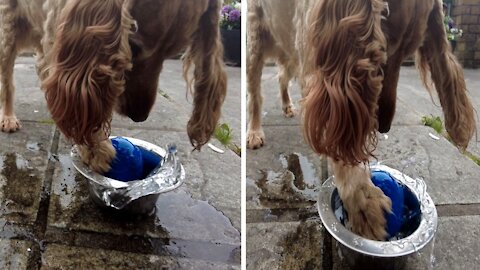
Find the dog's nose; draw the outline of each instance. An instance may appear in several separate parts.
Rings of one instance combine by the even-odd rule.
[[[134,110],[134,111],[129,110],[129,113],[128,111],[127,115],[132,121],[137,122],[141,122],[145,121],[148,117],[149,116],[149,112],[139,112]]]

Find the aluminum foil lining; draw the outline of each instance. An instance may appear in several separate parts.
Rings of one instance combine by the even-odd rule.
[[[163,148],[142,140],[133,138],[124,137],[134,144],[158,155],[162,158],[161,165],[154,169],[145,179],[126,182],[120,181],[106,177],[95,172],[82,162],[78,150],[78,146],[72,146],[71,153],[72,162],[75,168],[90,181],[94,183],[95,191],[99,200],[107,206],[117,209],[122,209],[131,202],[137,199],[148,195],[164,193],[175,189],[183,184],[185,177],[185,171],[183,166],[178,160],[176,156],[176,149],[175,145],[171,144],[167,146],[168,152]]]
[[[374,164],[369,166],[371,170],[382,170],[387,172],[396,180],[409,188],[419,201],[422,214],[419,226],[412,234],[402,239],[390,241],[375,241],[358,236],[343,226],[335,215],[332,203],[332,197],[333,193],[336,188],[334,184],[334,176],[332,176],[324,182],[319,193],[319,198],[317,203],[317,207],[321,219],[328,232],[339,242],[346,247],[359,253],[376,257],[397,257],[411,254],[420,250],[428,244],[433,239],[437,229],[438,216],[435,206],[430,196],[426,191],[426,183],[421,179],[414,179],[397,170],[381,164]]]

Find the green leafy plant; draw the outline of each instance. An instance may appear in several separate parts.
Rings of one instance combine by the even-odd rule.
[[[479,166],[480,166],[480,157],[478,157],[475,155],[467,151],[466,151],[465,155],[468,157]]]
[[[234,143],[232,143],[232,137],[233,131],[226,122],[222,124],[218,126],[217,126],[214,132],[214,136],[220,143],[234,152],[238,155],[241,156],[241,148]]]
[[[226,146],[231,142],[232,136],[232,131],[229,126],[229,125],[225,123],[218,126],[217,127],[214,132],[214,136],[222,145]]]
[[[426,126],[432,127],[437,133],[442,134],[443,130],[443,123],[440,117],[431,115],[432,116],[423,116],[421,120],[422,120],[422,123]]]

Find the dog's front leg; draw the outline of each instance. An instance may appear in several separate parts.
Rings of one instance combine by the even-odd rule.
[[[15,19],[16,19],[14,11],[9,9],[9,4],[6,3],[7,7],[2,7],[0,11],[0,38],[1,42],[0,51],[0,108],[1,106],[0,115],[0,128],[2,132],[14,132],[21,128],[21,125],[14,112],[14,95],[15,91],[13,74],[16,55],[17,54],[16,45],[16,35],[18,30],[15,27]]]
[[[363,164],[359,164],[354,166],[350,165],[346,165],[341,161],[334,161],[330,159],[331,164],[335,175],[335,183],[343,203],[344,207],[348,214],[348,222],[347,226],[350,227],[351,231],[361,236],[374,240],[384,240],[387,234],[385,227],[386,221],[384,213],[391,211],[391,200],[377,187],[370,181],[370,171],[367,165]]]
[[[109,171],[111,167],[110,165],[113,159],[115,158],[116,152],[110,140],[106,138],[106,140],[101,141],[93,147],[91,147],[84,145],[80,145],[79,150],[80,156],[83,162],[89,166],[94,171],[99,173],[103,173]]]

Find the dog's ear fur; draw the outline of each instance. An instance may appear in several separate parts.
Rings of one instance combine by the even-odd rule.
[[[327,155],[336,160],[341,160],[348,164],[355,164],[361,162],[367,162],[376,146],[376,136],[375,131],[378,125],[376,115],[378,108],[377,101],[382,88],[383,75],[382,64],[386,64],[386,40],[381,28],[381,13],[384,8],[384,2],[379,0],[331,0],[327,1],[317,1],[309,16],[309,26],[307,37],[308,69],[306,90],[307,95],[304,105],[304,134],[307,142],[318,153]]]
[[[421,77],[427,89],[431,93],[433,88],[432,81],[438,94],[444,113],[446,129],[454,142],[463,150],[466,148],[476,129],[474,110],[467,93],[463,70],[456,58],[450,50],[444,27],[444,20],[441,3],[436,0],[433,9],[429,17],[428,22],[425,39],[416,56],[416,63],[421,75]]]
[[[94,0],[76,0],[69,1],[61,13],[58,22],[58,27],[53,46],[48,57],[51,61],[46,78],[42,84],[46,98],[48,107],[55,122],[64,135],[76,143],[92,146],[98,143],[98,133],[104,133],[107,137],[110,132],[110,122],[117,97],[124,91],[124,72],[131,68],[131,54],[128,42],[128,37],[133,21],[128,13],[129,1],[117,0],[100,1]]]
[[[199,23],[199,27],[193,35],[191,45],[186,52],[184,58],[184,76],[188,83],[190,88],[193,83],[194,91],[194,108],[190,119],[188,123],[187,130],[192,145],[197,149],[208,142],[215,129],[221,114],[221,108],[226,94],[227,80],[223,60],[223,47],[221,41],[218,24],[219,19],[220,1],[214,0],[210,0],[208,9],[202,16]],[[188,72],[192,64],[195,65],[193,81],[188,79]]]

